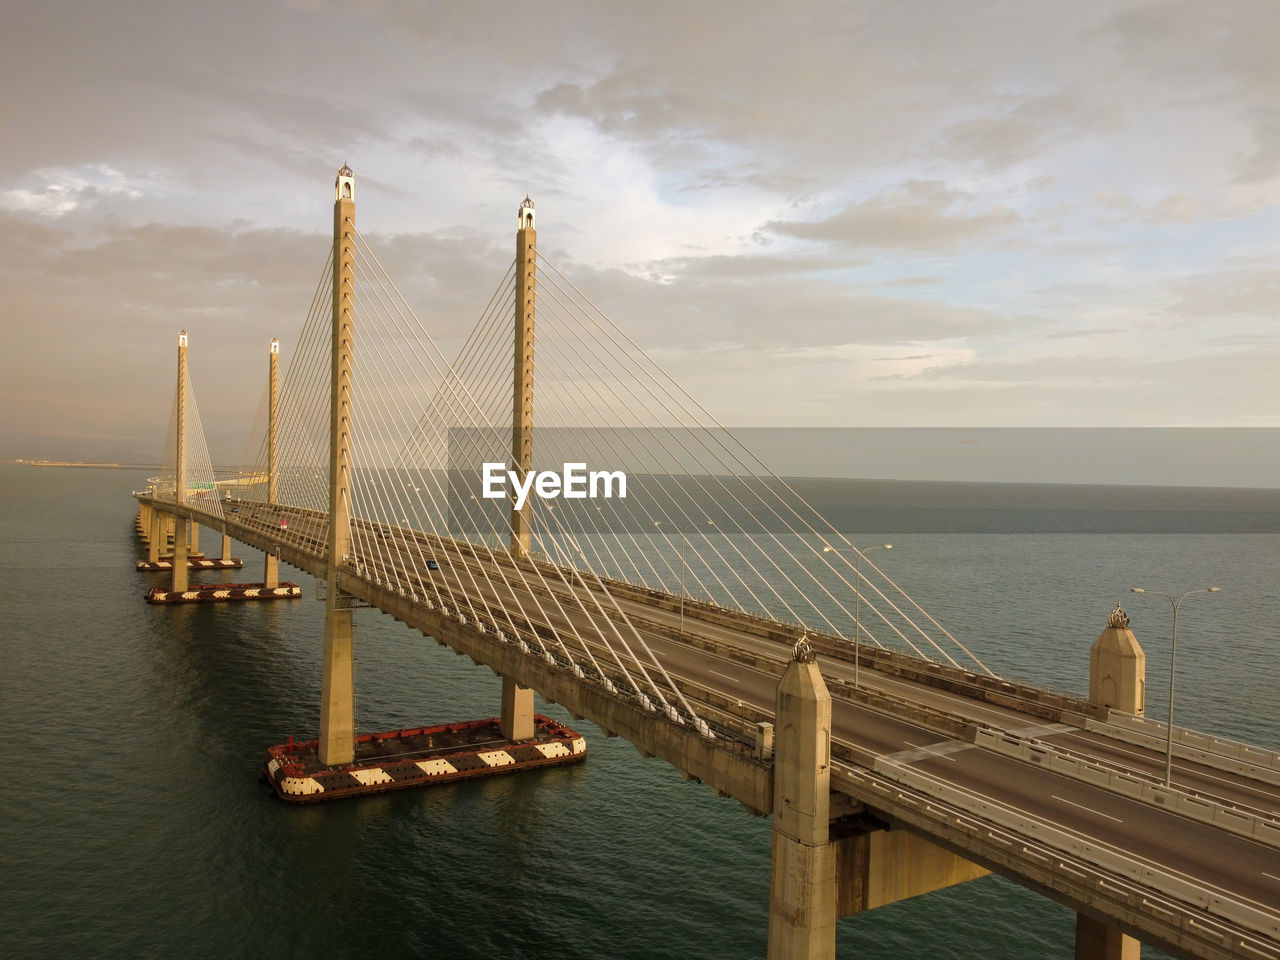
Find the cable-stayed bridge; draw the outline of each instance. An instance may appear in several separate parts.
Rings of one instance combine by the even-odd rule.
[[[179,336],[179,375],[164,471],[138,498],[152,562],[174,530],[171,599],[219,592],[189,583],[190,525],[202,525],[254,547],[268,555],[259,594],[280,592],[279,561],[309,572],[324,584],[326,610],[319,760],[328,770],[350,769],[356,754],[352,611],[374,606],[501,675],[501,734],[514,745],[533,738],[533,690],[760,815],[774,816],[769,956],[831,957],[836,918],[996,871],[1077,910],[1077,957],[1136,957],[1139,940],[1188,957],[1280,957],[1280,755],[1143,719],[1145,660],[1119,608],[1094,645],[1090,697],[1074,697],[1004,681],[930,615],[708,413],[537,250],[533,203],[519,206],[515,257],[458,356],[447,360],[355,227],[354,176],[344,167],[336,182],[334,241],[284,376],[275,340],[269,354],[266,424],[257,455],[232,477],[214,473],[187,370],[187,337]]]

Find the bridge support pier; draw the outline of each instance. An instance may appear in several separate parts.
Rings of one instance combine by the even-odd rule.
[[[273,589],[279,585],[279,564],[278,551],[267,553],[265,558],[264,579],[264,587]]]
[[[188,548],[190,554],[199,554],[199,525],[195,520],[190,520],[188,527]]]
[[[1106,923],[1083,914],[1077,914],[1074,960],[1140,960],[1140,942]]]
[[[836,890],[836,850],[829,837],[831,699],[807,642],[801,641],[778,686],[775,723],[774,820],[772,832],[768,960],[829,960],[835,953]]]
[[[354,715],[353,616],[351,609],[337,609],[335,605],[339,592],[335,578],[331,577],[327,594],[323,657],[321,718],[320,722],[319,755],[321,762],[329,766],[351,764],[354,759]]]
[[[1129,625],[1129,619],[1118,604],[1107,619],[1107,625],[1091,647],[1089,700],[1097,706],[1143,716],[1145,704],[1145,655]],[[1139,960],[1141,943],[1106,923],[1083,914],[1077,914],[1075,954],[1076,960]]]
[[[866,911],[987,875],[988,870],[903,829],[885,829],[883,824],[866,825],[866,817],[856,815],[833,821],[833,843],[837,851],[837,917]]]
[[[163,515],[152,506],[149,515],[148,561],[152,563],[158,562],[161,552],[162,542],[164,538],[164,531]]]
[[[224,561],[231,561],[231,537],[227,534],[223,532],[221,540],[221,548],[220,559]]]
[[[502,682],[501,716],[500,725],[503,737],[510,741],[521,741],[533,738],[536,732],[534,713],[534,693],[532,689],[520,687],[512,678],[504,676]]]
[[[181,519],[175,518],[175,534],[173,554],[172,581],[171,590],[176,593],[181,593],[187,591],[189,585],[188,566],[188,547],[185,524]]]

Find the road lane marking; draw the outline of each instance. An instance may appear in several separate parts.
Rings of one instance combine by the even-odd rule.
[[[935,752],[936,744],[919,744],[905,740],[900,741],[907,746],[920,749],[932,757],[937,757],[955,763],[956,759],[939,752]]]
[[[1262,870],[1262,875],[1278,881],[1280,881],[1280,877]]]
[[[1117,817],[1103,813],[1091,807],[1051,794],[1051,798],[1071,805],[1094,814],[1105,817],[1116,822],[1125,822],[1122,818]]]
[[[740,683],[742,681],[740,679],[712,670],[708,670],[708,672],[715,675],[731,681],[736,683]]]
[[[975,748],[973,744],[963,741],[941,741],[923,745],[919,745],[903,739],[901,742],[914,749],[897,752],[886,756],[893,762],[905,764],[939,757],[956,762],[947,754]]]

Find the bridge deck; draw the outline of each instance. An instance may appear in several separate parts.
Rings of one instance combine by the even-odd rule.
[[[975,744],[977,729],[1020,732],[1104,766],[1158,781],[1163,754],[1082,729],[1086,704],[1016,694],[993,698],[975,676],[970,690],[922,663],[916,673],[882,670],[876,658],[864,658],[857,690],[850,661],[825,656],[819,660],[833,694],[833,785],[951,848],[1074,907],[1104,913],[1145,939],[1180,955],[1280,957],[1280,843],[1263,843],[1110,789]],[[699,604],[685,604],[683,634],[675,603],[643,598],[612,590],[621,613],[633,623],[679,687],[720,732],[737,731],[745,738],[757,720],[771,718],[778,677],[792,652],[787,628],[764,630],[756,619]],[[545,603],[547,624],[514,613],[534,609],[533,596],[546,590],[491,582],[511,559],[479,548],[396,528],[379,527],[378,535],[423,572],[429,557],[440,567],[421,578],[404,570],[364,570],[350,581],[353,593],[362,579],[407,596],[447,596],[457,608],[481,610],[490,623],[532,639],[552,625],[580,636],[603,662],[606,650],[592,641],[602,627],[588,612]],[[226,519],[227,532],[256,544],[282,543],[305,569],[322,573],[326,519],[322,514],[246,503]],[[1280,787],[1256,777],[1179,759],[1174,766],[1177,786],[1262,815],[1280,817]],[[1003,853],[990,846],[997,833],[1015,831],[1021,852]],[[558,584],[549,592],[581,595],[601,588]],[[963,825],[978,821],[987,838]]]

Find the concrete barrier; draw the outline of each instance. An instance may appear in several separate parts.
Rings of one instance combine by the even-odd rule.
[[[1055,772],[1186,817],[1280,849],[1280,821],[1105,767],[1034,740],[1008,733],[983,729],[976,732],[974,745],[1008,756],[1047,767]]]
[[[1083,838],[1004,806],[984,799],[929,775],[884,757],[878,757],[873,767],[875,772],[926,795],[979,815],[1002,827],[1039,840],[1095,866],[1162,892],[1209,913],[1276,940],[1280,940],[1280,916],[1228,898],[1167,871],[1142,863],[1115,849]]]
[[[1175,755],[1213,768],[1235,773],[1273,785],[1280,786],[1280,754],[1258,747],[1175,726],[1173,744]],[[1091,719],[1086,721],[1085,729],[1164,753],[1168,743],[1167,723],[1112,710],[1105,721]]]

